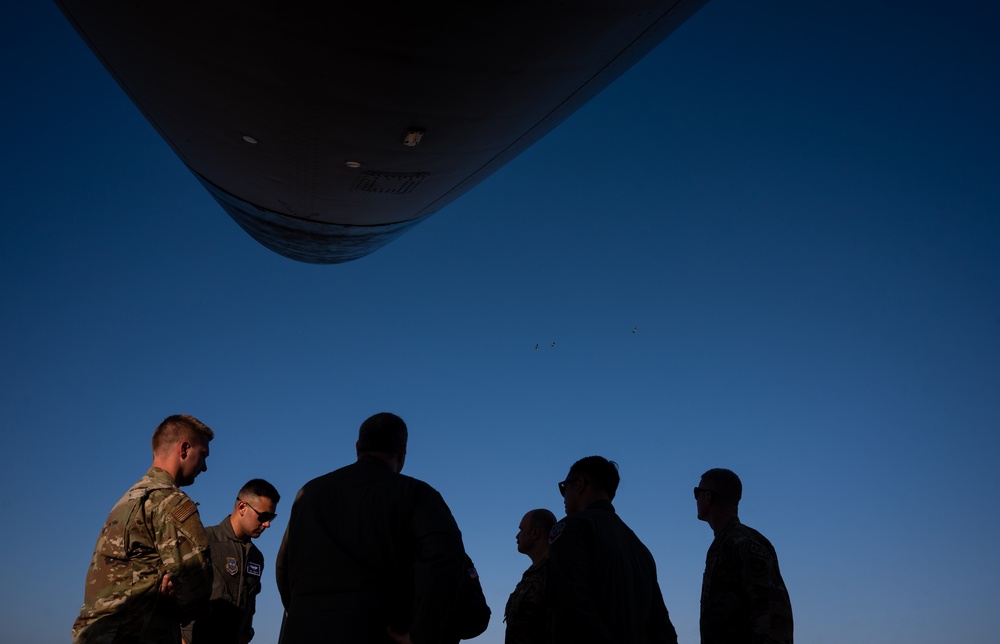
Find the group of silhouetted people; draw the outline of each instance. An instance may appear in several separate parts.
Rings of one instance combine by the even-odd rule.
[[[428,484],[400,473],[405,463],[408,429],[397,415],[380,412],[359,427],[356,462],[307,482],[296,495],[275,565],[277,585],[285,611],[279,643],[453,644],[483,634],[491,617],[473,561],[465,551],[460,530],[442,496]],[[249,482],[238,492],[233,511],[219,525],[204,529],[195,504],[180,489],[206,469],[212,430],[190,415],[168,417],[153,434],[153,467],[116,503],[101,533],[87,577],[84,605],[73,627],[74,643],[243,644],[253,637],[252,619],[265,561],[251,541],[271,525],[279,499],[278,490],[260,478]],[[567,515],[560,521],[547,509],[529,511],[520,522],[516,547],[532,562],[508,600],[504,614],[507,644],[676,644],[677,636],[663,601],[652,555],[612,507],[620,479],[617,464],[598,455],[577,460],[559,486]],[[701,602],[701,644],[792,644],[792,611],[771,542],[737,519],[742,483],[731,470],[711,469],[694,489],[699,519],[709,523],[716,535],[707,555]]]
[[[559,483],[567,517],[558,523],[550,510],[532,510],[522,518],[516,538],[518,551],[528,556],[532,562],[508,600],[505,613],[507,644],[526,644],[583,642],[606,643],[677,643],[677,637],[659,588],[654,560],[647,548],[616,513],[612,504],[620,479],[617,464],[599,456],[589,456],[574,463],[565,479]],[[716,535],[708,553],[701,600],[701,644],[792,644],[793,626],[790,600],[779,570],[776,553],[766,537],[739,522],[737,510],[743,487],[736,473],[723,468],[706,471],[694,492],[699,518],[709,523]]]

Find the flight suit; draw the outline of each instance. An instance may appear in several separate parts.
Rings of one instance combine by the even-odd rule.
[[[230,517],[228,514],[221,523],[206,529],[212,556],[214,574],[208,614],[182,629],[184,640],[190,644],[239,644],[250,641],[253,637],[252,621],[256,605],[256,597],[261,591],[261,577],[264,566],[264,555],[249,539],[242,541],[235,536]]]
[[[362,456],[357,462],[310,481],[297,494],[275,565],[278,587],[286,613],[282,644],[312,644],[317,641],[388,643],[387,627],[410,634],[414,642],[436,644],[449,636],[453,612],[464,578],[468,577],[461,534],[451,512],[438,492],[426,483],[395,472],[377,458]]]
[[[443,644],[457,644],[461,640],[472,639],[483,633],[487,629],[491,615],[491,611],[486,601],[477,570],[470,557],[465,555],[465,573],[455,608]]]
[[[655,562],[650,552],[632,531],[617,515],[610,501],[600,499],[581,511],[568,516],[554,526],[550,535],[548,594],[555,615],[554,638],[556,643],[579,644],[676,644],[677,636],[663,601],[656,574]]]

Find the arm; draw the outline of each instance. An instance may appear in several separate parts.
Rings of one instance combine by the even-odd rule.
[[[777,569],[777,560],[772,549],[749,539],[740,544],[738,552],[740,561],[742,584],[751,623],[753,644],[790,644],[790,630],[786,633],[786,628],[790,628],[790,611],[787,595]]]
[[[303,494],[303,489],[300,489],[296,495],[281,543],[276,557],[275,564],[276,585],[286,614],[290,604],[290,582],[288,576],[288,547],[290,536],[291,526],[296,509],[295,505],[299,499]]]
[[[198,514],[196,504],[181,492],[176,490],[162,494],[152,493],[148,501],[153,507],[155,546],[161,562],[161,574],[169,576],[167,596],[172,596],[183,620],[187,621],[207,607],[212,585],[212,568],[207,536]]]
[[[414,580],[416,591],[416,598],[410,631],[407,635],[417,644],[442,641],[448,629],[463,580],[467,574],[464,567],[465,554],[460,531],[448,507],[439,493],[429,487],[418,498],[414,509],[411,527],[415,542]]]
[[[287,527],[276,557],[275,564],[276,585],[284,608],[286,612],[289,606],[290,597],[289,594],[289,585],[287,573],[287,546],[289,535]]]
[[[669,615],[664,603],[658,582],[654,578],[654,593],[649,622],[647,626],[647,639],[650,644],[677,644],[677,636],[676,631],[670,620]]]

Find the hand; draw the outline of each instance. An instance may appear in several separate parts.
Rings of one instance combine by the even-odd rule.
[[[399,644],[412,644],[409,633],[400,633],[396,632],[393,628],[389,627],[387,629],[388,634],[393,640]]]
[[[174,590],[173,583],[170,579],[169,574],[165,574],[162,579],[159,590],[160,594],[164,595],[168,597],[173,597],[176,595],[176,591]]]

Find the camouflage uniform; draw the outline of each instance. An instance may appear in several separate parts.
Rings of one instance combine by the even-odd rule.
[[[770,542],[757,531],[734,520],[716,535],[707,555],[701,601],[701,644],[793,644],[793,620],[789,596],[779,570],[776,552]]]
[[[552,641],[552,612],[545,597],[548,562],[547,556],[541,562],[528,568],[510,596],[506,605],[504,618],[506,625],[505,644],[546,644]]]
[[[201,523],[195,503],[179,490],[171,476],[162,469],[153,467],[117,502],[109,515],[97,542],[86,580],[84,604],[72,628],[73,644],[97,643],[174,644],[180,640],[180,625],[206,606],[211,592],[212,572],[206,532]],[[172,598],[159,594],[163,574],[169,574],[176,595]]]

